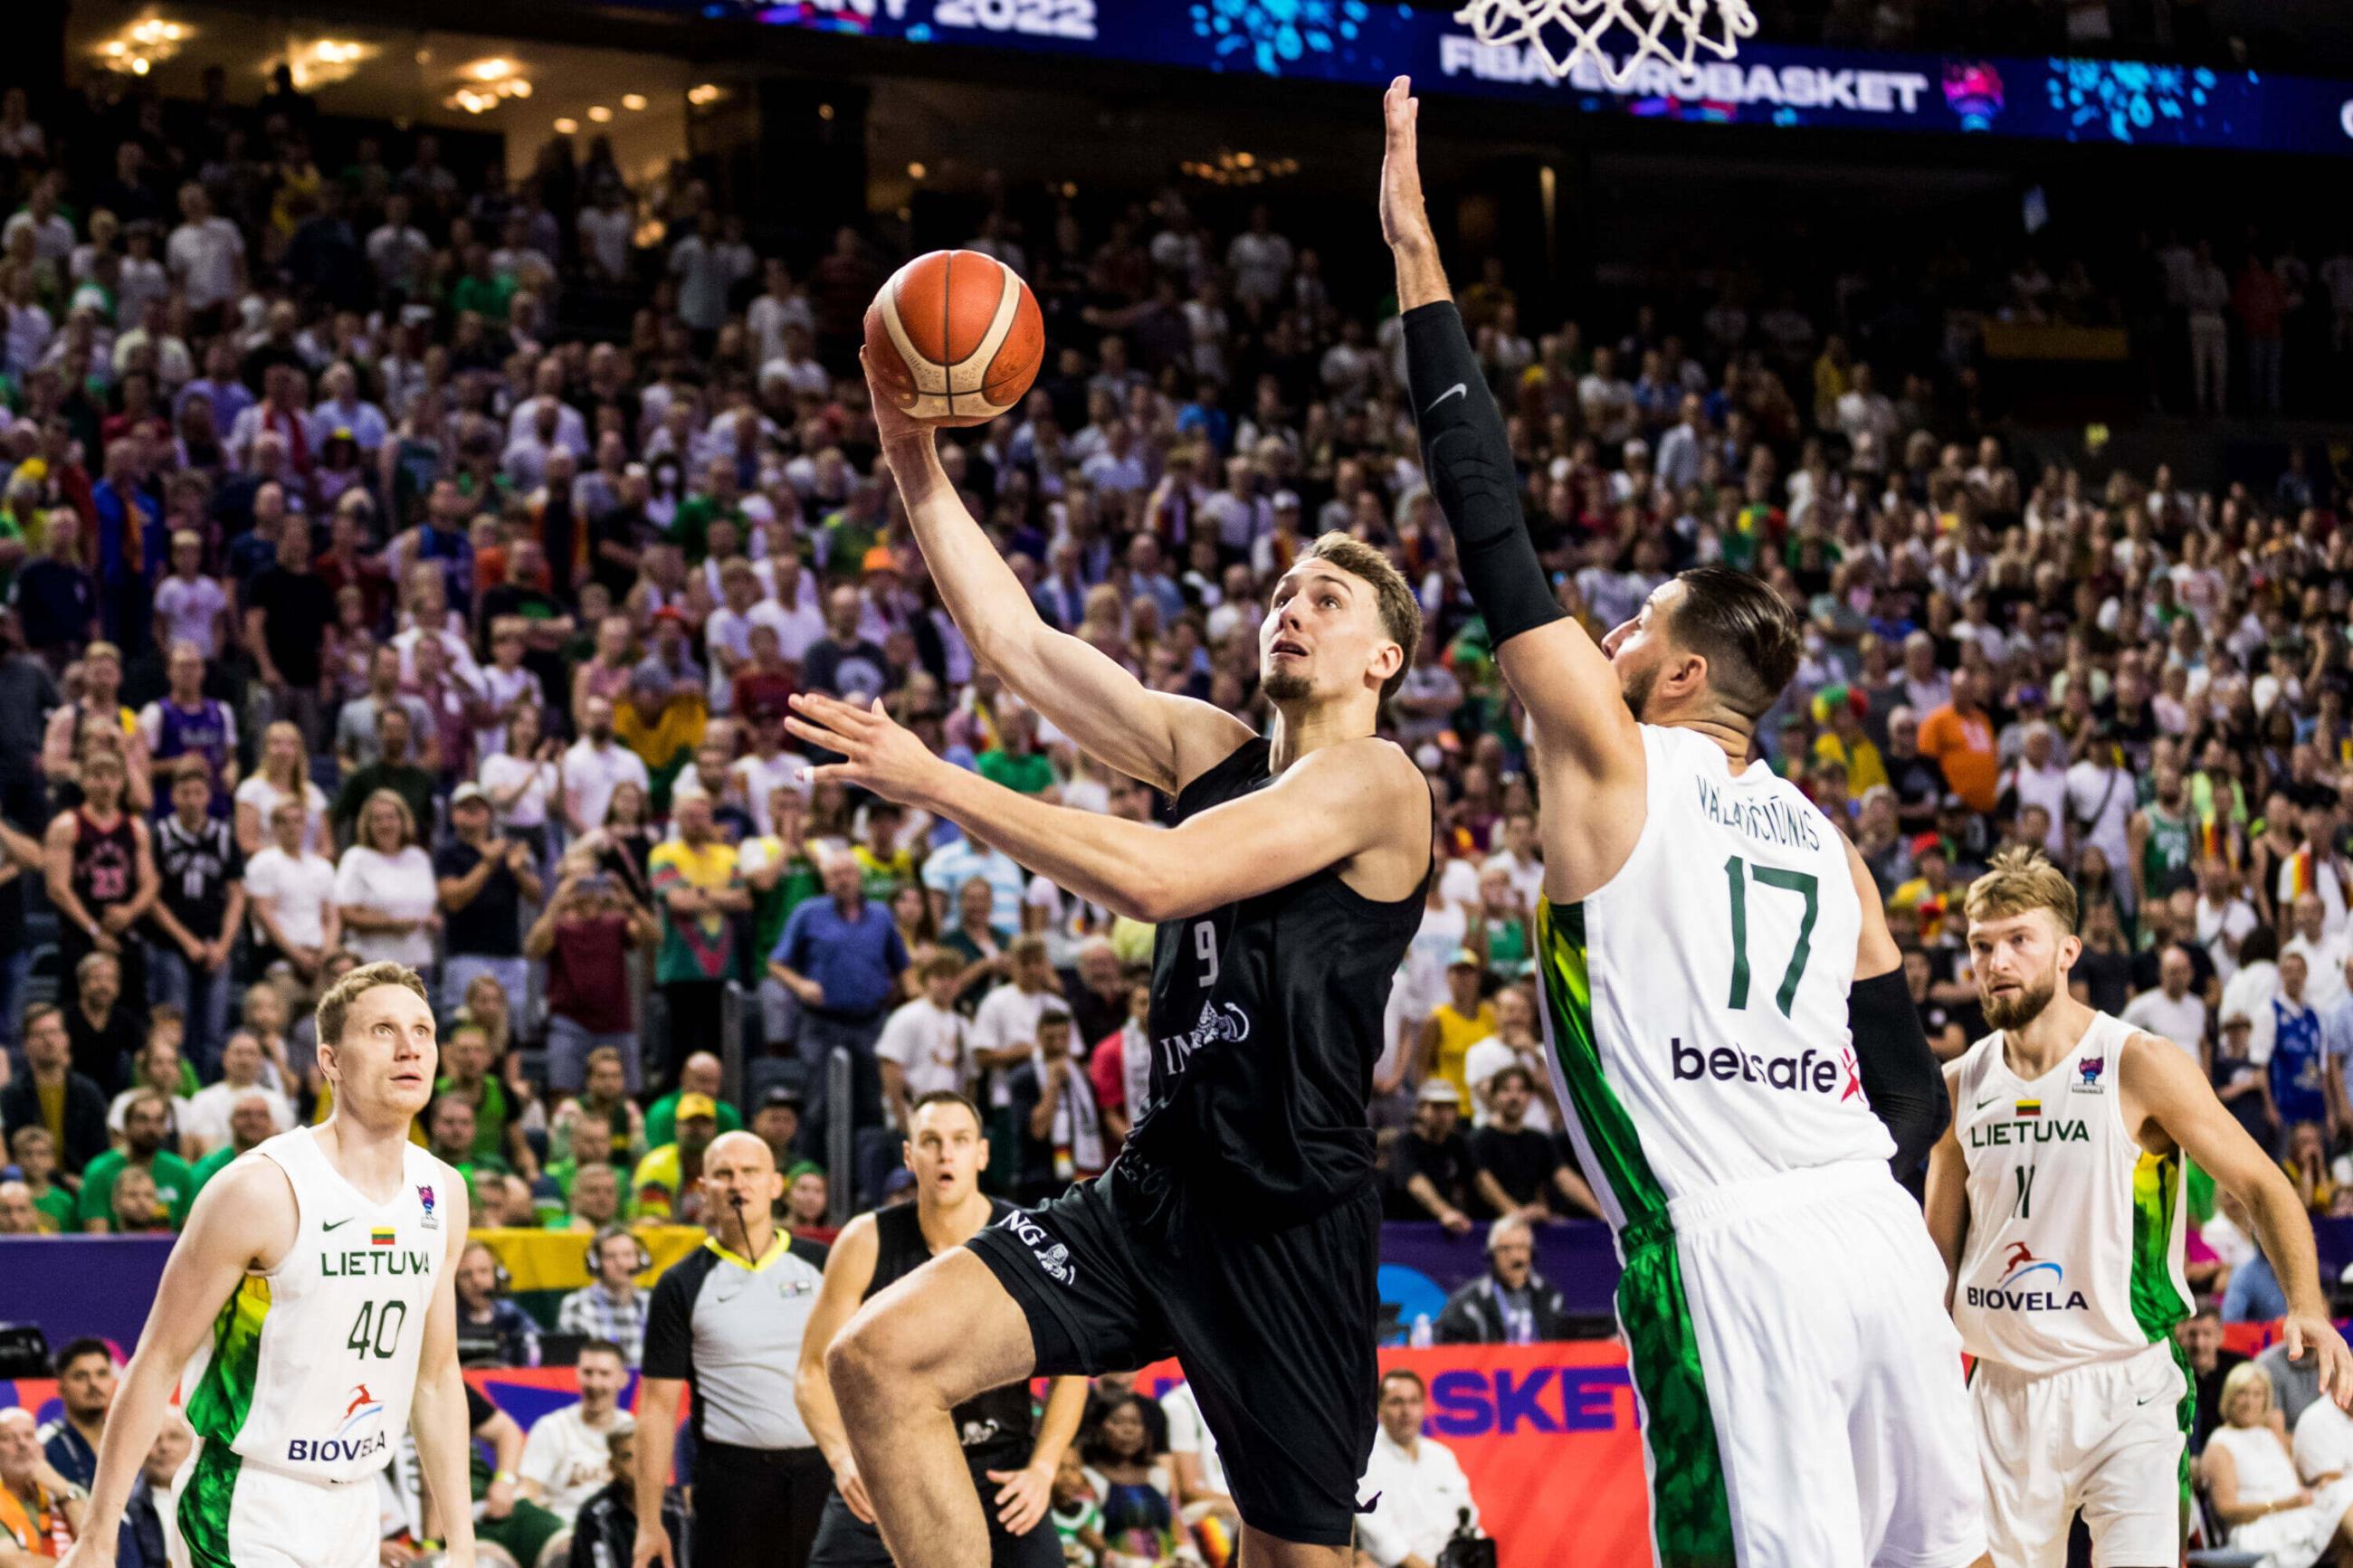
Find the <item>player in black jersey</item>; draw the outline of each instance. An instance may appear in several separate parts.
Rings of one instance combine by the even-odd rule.
[[[935,1259],[862,1309],[828,1353],[828,1369],[863,1483],[900,1568],[967,1568],[986,1552],[986,1527],[958,1455],[950,1407],[977,1392],[1031,1375],[1132,1369],[1173,1352],[1180,1360],[1227,1465],[1252,1568],[1344,1563],[1375,1417],[1378,1204],[1366,1110],[1388,984],[1420,921],[1433,809],[1427,785],[1403,750],[1375,736],[1381,704],[1403,680],[1421,616],[1405,579],[1379,551],[1341,533],[1315,540],[1277,583],[1259,632],[1260,679],[1276,716],[1266,737],[1210,704],[1154,691],[1084,641],[1050,628],[942,471],[929,428],[874,397],[884,449],[934,582],[977,658],[1094,759],[1174,798],[1168,830],[1024,797],[941,761],[881,711],[808,694],[795,698],[795,733],[847,759],[820,771],[960,823],[1082,898],[1156,925],[1149,1100],[1111,1171]]]
[[[987,1164],[988,1148],[977,1107],[959,1094],[943,1090],[923,1095],[910,1109],[903,1153],[916,1181],[913,1201],[853,1218],[833,1243],[818,1300],[806,1331],[797,1382],[797,1408],[833,1469],[837,1491],[827,1500],[808,1568],[890,1568],[892,1560],[872,1521],[873,1514],[824,1370],[826,1351],[860,1306],[945,1250],[958,1247],[1014,1209],[979,1191],[978,1177]],[[992,1568],[1059,1568],[1062,1558],[1057,1532],[1046,1518],[1053,1475],[1079,1425],[1088,1393],[1084,1377],[1064,1376],[1051,1384],[1041,1421],[1033,1422],[1030,1389],[1025,1380],[976,1394],[950,1413],[975,1490],[987,1507]]]

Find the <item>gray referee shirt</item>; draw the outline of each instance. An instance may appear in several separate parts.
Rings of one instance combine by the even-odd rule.
[[[654,1288],[647,1323],[642,1373],[649,1377],[686,1381],[691,1391],[691,1416],[696,1442],[768,1450],[812,1447],[814,1442],[797,1409],[795,1382],[804,1337],[820,1284],[828,1248],[779,1231],[765,1257],[754,1265],[713,1239],[665,1271]]]

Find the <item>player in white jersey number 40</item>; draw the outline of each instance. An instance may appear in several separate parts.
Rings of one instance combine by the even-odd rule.
[[[351,972],[319,1004],[317,1063],[335,1095],[330,1121],[276,1137],[226,1168],[201,1194],[170,1258],[101,1440],[85,1530],[59,1568],[112,1568],[121,1515],[176,1384],[203,1447],[183,1488],[177,1517],[195,1568],[376,1568],[379,1539],[376,1478],[404,1426],[413,1430],[425,1484],[448,1532],[447,1563],[474,1568],[468,1405],[456,1354],[455,1261],[466,1243],[470,1205],[463,1180],[406,1135],[432,1096],[438,1059],[434,1018],[423,982],[404,965],[379,963]]]
[[[2343,1406],[2353,1403],[2353,1357],[2329,1320],[2309,1219],[2287,1178],[2219,1100],[2190,1051],[2073,1000],[2068,973],[2080,952],[2075,891],[2062,872],[2035,850],[2005,849],[1967,894],[1969,946],[1989,1033],[1947,1068],[1953,1121],[1931,1155],[1926,1205],[1932,1233],[1951,1273],[1950,1308],[1976,1364],[1970,1381],[1992,1552],[1998,1568],[2062,1568],[2072,1515],[2084,1514],[2099,1563],[2152,1567],[2179,1562],[2195,1385],[2172,1331],[2193,1307],[2183,1274],[2185,1155],[2244,1203],[2290,1303],[2282,1333],[2292,1358],[2317,1358],[2318,1387]]]

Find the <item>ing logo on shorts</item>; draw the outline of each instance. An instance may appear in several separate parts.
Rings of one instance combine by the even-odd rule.
[[[1029,1247],[1044,1272],[1062,1285],[1068,1286],[1075,1283],[1075,1268],[1066,1246],[1052,1240],[1049,1233],[1029,1215],[1018,1211],[1009,1214],[999,1223]]]

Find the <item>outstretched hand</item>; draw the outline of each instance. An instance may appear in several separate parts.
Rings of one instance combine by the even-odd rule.
[[[868,788],[896,803],[921,805],[922,783],[944,764],[916,736],[895,722],[885,710],[879,696],[866,708],[817,692],[793,694],[786,727],[795,736],[842,757],[843,762],[810,768],[807,775],[813,781],[837,780]]]
[[[1384,240],[1393,248],[1404,245],[1426,246],[1435,244],[1427,215],[1418,160],[1418,100],[1411,95],[1409,77],[1398,76],[1386,90],[1383,101],[1386,135],[1379,206]]]
[[[902,437],[919,437],[927,435],[928,426],[907,413],[900,405],[898,393],[876,376],[865,347],[861,345],[860,352],[860,365],[866,378],[872,415],[876,423],[878,441],[886,444]]]

